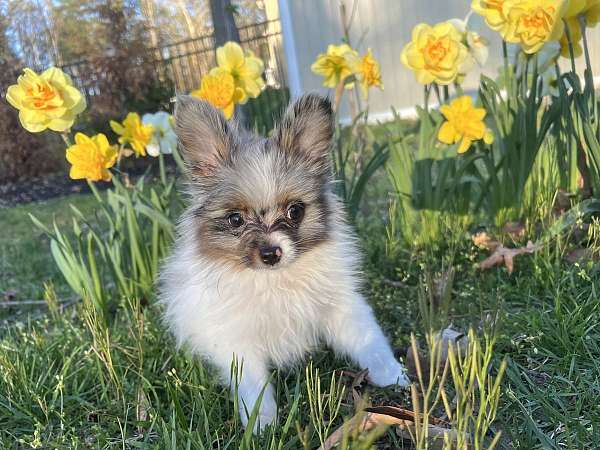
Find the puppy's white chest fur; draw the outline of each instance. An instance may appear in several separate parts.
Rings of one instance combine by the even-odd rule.
[[[335,241],[327,241],[289,266],[273,270],[233,270],[194,254],[192,242],[179,247],[171,259],[167,269],[169,300],[167,304],[167,317],[179,343],[188,343],[194,351],[214,360],[216,354],[230,358],[232,353],[251,353],[280,367],[293,363],[318,344],[321,339],[328,340],[332,321],[352,298],[356,283],[353,269],[356,259],[353,241],[341,245]]]

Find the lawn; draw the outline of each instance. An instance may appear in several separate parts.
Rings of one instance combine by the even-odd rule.
[[[93,214],[95,201],[92,195],[72,195],[64,198],[56,198],[42,202],[31,203],[10,208],[0,209],[0,220],[3,232],[0,238],[0,295],[6,300],[18,302],[39,300],[43,298],[44,282],[52,282],[61,298],[73,297],[72,292],[68,289],[50,255],[49,241],[30,219],[28,214],[33,214],[46,224],[51,225],[54,221],[59,228],[70,227],[73,215],[69,205],[73,205],[86,214]],[[4,308],[0,312],[0,318],[14,318],[16,314],[20,313],[22,308]]]
[[[313,449],[359,407],[352,395],[351,373],[357,369],[324,349],[312,355],[305,365],[288,372],[274,372],[280,414],[279,426],[256,438],[241,429],[230,390],[218,384],[213,370],[183,351],[178,351],[160,321],[161,308],[151,299],[118,299],[105,329],[95,324],[79,301],[64,308],[37,306],[3,308],[4,325],[0,341],[0,442],[3,448],[202,448]],[[503,357],[508,358],[498,417],[492,431],[502,431],[501,448],[592,448],[600,438],[600,340],[597,266],[590,262],[566,263],[566,240],[554,241],[535,254],[517,257],[514,274],[501,267],[482,272],[475,264],[489,254],[475,247],[469,233],[446,230],[444,243],[421,252],[400,248],[392,257],[386,250],[384,215],[374,211],[367,217],[359,217],[359,231],[365,254],[365,291],[400,357],[405,358],[411,332],[422,338],[423,328],[417,300],[424,275],[438,276],[452,264],[456,271],[450,306],[450,322],[460,331],[472,326],[479,330],[492,323],[498,335],[493,364],[496,371]],[[59,227],[70,224],[69,203],[91,215],[95,205],[90,195],[77,195],[0,211],[2,226],[0,292],[14,302],[43,299],[44,282],[52,282],[59,301],[74,298],[54,265],[47,240],[27,217],[32,212],[46,225],[54,219]],[[411,409],[409,391],[362,386],[357,392],[374,405],[394,405]],[[377,448],[412,448],[390,427],[377,442]],[[368,439],[354,438],[347,448],[372,448]],[[322,412],[314,398],[320,393]],[[342,403],[338,412],[335,407],[337,398]]]

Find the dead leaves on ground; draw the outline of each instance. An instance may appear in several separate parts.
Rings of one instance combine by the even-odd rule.
[[[496,266],[505,266],[510,275],[514,269],[514,257],[525,254],[532,254],[541,248],[541,244],[535,244],[531,241],[528,241],[526,247],[507,248],[500,241],[493,239],[487,232],[483,231],[472,236],[473,243],[479,248],[488,250],[492,252],[490,256],[478,264],[478,267],[483,270],[489,269]],[[521,236],[522,230],[513,225],[511,229],[515,236]]]
[[[534,244],[530,240],[525,247],[515,248],[506,248],[501,243],[491,255],[479,264],[479,269],[485,270],[497,266],[504,265],[510,275],[514,271],[514,258],[519,255],[527,254],[531,254],[540,249],[542,246]]]
[[[528,241],[526,246],[522,247],[509,248],[504,246],[501,242],[492,238],[487,232],[483,231],[477,233],[472,236],[472,241],[478,248],[492,252],[490,256],[478,264],[479,269],[486,270],[496,266],[505,266],[510,275],[514,270],[514,258],[519,255],[532,254],[541,249],[543,245]],[[600,260],[600,251],[585,247],[576,247],[565,254],[564,258],[566,262],[573,264],[591,261],[596,262]]]
[[[411,440],[415,427],[424,425],[425,418],[411,410],[389,405],[375,406],[368,406],[368,399],[363,394],[363,387],[368,379],[368,368],[359,372],[344,371],[343,375],[352,379],[350,383],[352,399],[355,409],[355,415],[328,436],[318,450],[331,450],[347,436],[360,435],[379,428],[394,426],[398,435],[404,440]],[[456,431],[451,429],[451,425],[448,421],[430,416],[427,419],[428,433],[434,442],[443,442],[445,435],[452,441],[456,439]],[[443,353],[443,365],[447,356],[447,348],[452,345],[465,349],[468,343],[468,339],[463,333],[447,328],[439,333],[438,338],[442,340],[442,346],[446,349]],[[424,352],[419,352],[420,365],[429,364],[427,358],[423,358]],[[410,364],[407,360],[407,367],[411,376],[410,369]],[[411,355],[413,363],[415,357]]]
[[[390,406],[381,406],[377,407],[369,407],[358,413],[353,418],[346,422],[327,438],[318,450],[330,450],[346,436],[355,433],[365,433],[378,427],[395,426],[399,435],[403,438],[408,440],[411,436],[411,430],[415,425],[415,420],[423,422],[423,417],[416,417],[415,413],[409,410]],[[440,419],[433,418],[429,418],[429,437],[442,439],[447,434],[452,440],[452,434],[456,432],[451,430],[449,423]]]

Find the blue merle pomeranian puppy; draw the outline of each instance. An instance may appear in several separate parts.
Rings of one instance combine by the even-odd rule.
[[[241,420],[245,424],[270,376],[271,367],[288,367],[302,358],[322,341],[341,354],[347,355],[363,368],[368,368],[370,381],[377,385],[409,384],[404,367],[397,361],[368,304],[360,293],[360,255],[354,233],[345,220],[343,207],[332,191],[329,149],[334,128],[331,104],[327,99],[311,94],[302,97],[288,108],[271,138],[264,138],[248,133],[205,102],[186,96],[178,97],[175,112],[175,125],[180,147],[188,168],[190,203],[180,222],[178,241],[161,274],[161,298],[166,307],[166,319],[179,344],[184,344],[217,367],[226,383],[229,379],[233,358],[243,367],[238,389]],[[267,386],[259,407],[259,424],[255,431],[275,421],[277,412],[273,386]]]

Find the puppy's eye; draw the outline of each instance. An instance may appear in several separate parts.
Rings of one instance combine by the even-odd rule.
[[[239,213],[231,213],[227,218],[228,223],[229,223],[232,227],[237,228],[243,225],[244,224],[244,220],[241,214]]]
[[[289,206],[286,214],[287,218],[293,222],[297,223],[301,221],[304,215],[305,207],[304,203],[298,202],[300,203],[295,203]]]

